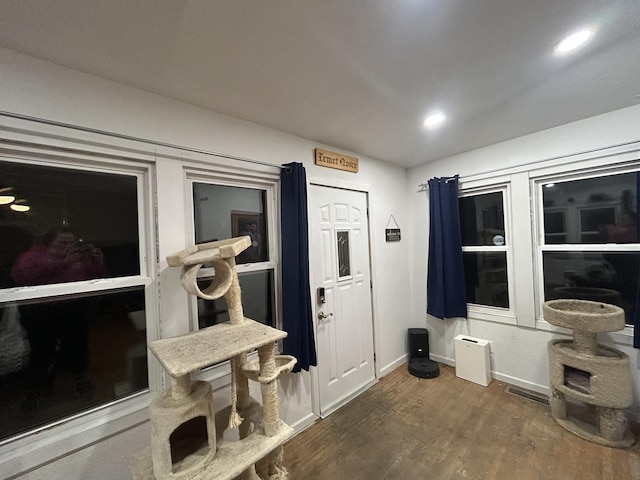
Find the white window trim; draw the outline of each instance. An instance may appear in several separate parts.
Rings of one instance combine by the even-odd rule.
[[[238,274],[271,270],[273,274],[274,292],[274,309],[275,323],[274,327],[282,328],[281,282],[280,273],[280,250],[279,233],[280,229],[279,214],[279,167],[249,166],[243,165],[243,168],[232,171],[213,162],[206,165],[200,164],[186,164],[183,169],[185,192],[185,237],[190,245],[195,244],[195,232],[193,194],[193,183],[199,183],[252,189],[265,191],[268,231],[269,261],[237,265]],[[230,380],[229,360],[192,374],[195,379],[211,382],[216,388],[229,384]],[[191,297],[189,301],[189,330],[198,330],[198,319],[197,298]],[[202,268],[198,273],[198,278],[211,276],[213,268]]]
[[[640,244],[568,244],[562,245],[554,244],[544,245],[544,211],[542,190],[545,183],[578,180],[625,173],[633,173],[638,171],[638,160],[640,153],[637,149],[619,151],[619,146],[611,149],[601,151],[598,156],[590,158],[581,164],[579,169],[572,168],[571,164],[554,165],[536,169],[530,172],[533,216],[536,220],[534,234],[535,242],[534,251],[535,277],[536,315],[535,328],[546,331],[571,335],[570,330],[555,326],[544,320],[542,313],[544,283],[542,259],[542,252],[563,251],[569,252],[632,251],[640,249]],[[622,345],[633,346],[634,326],[626,325],[624,329],[606,334],[613,342]]]
[[[513,300],[515,296],[513,285],[514,272],[512,266],[513,262],[510,205],[511,190],[509,179],[504,178],[475,182],[464,182],[460,184],[459,197],[467,197],[493,193],[502,193],[505,233],[506,242],[504,246],[483,245],[475,246],[462,246],[462,252],[505,252],[507,267],[507,285],[509,300],[509,308],[491,306],[471,303],[467,303],[469,319],[480,320],[514,325],[518,323]]]
[[[1,117],[0,126],[1,158],[42,165],[119,174],[137,175],[138,179],[138,207],[141,254],[141,271],[139,276],[133,276],[64,284],[0,290],[0,301],[23,300],[78,292],[113,291],[123,287],[144,286],[147,315],[147,342],[159,338],[159,313],[157,309],[157,260],[153,208],[153,155],[140,147],[140,143],[105,137],[97,134],[64,129],[59,127],[16,119]],[[149,389],[58,421],[0,442],[0,477],[5,478],[37,467],[97,441],[148,420],[148,406],[161,384],[161,369],[148,354]]]

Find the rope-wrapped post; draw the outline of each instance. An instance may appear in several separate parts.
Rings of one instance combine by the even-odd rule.
[[[238,428],[239,432],[239,439],[245,439],[252,431],[251,420],[241,417],[238,411],[242,412],[247,410],[251,404],[251,399],[249,389],[249,383],[247,377],[242,373],[241,368],[246,362],[246,353],[243,353],[230,359],[232,375],[232,389],[231,410],[229,419],[228,428]]]
[[[280,428],[279,409],[278,403],[277,386],[275,375],[276,365],[274,351],[274,345],[271,343],[258,348],[258,352],[260,365],[260,377],[273,378],[270,382],[261,384],[261,391],[264,413],[264,431],[266,436],[275,436],[278,432]]]
[[[242,366],[246,363],[247,353],[243,353],[232,358],[231,362],[237,372],[235,379],[237,402],[237,408],[242,412],[249,408],[251,401],[249,389],[249,382],[246,376],[241,371]],[[247,419],[242,419],[241,423],[238,426],[240,439],[246,438],[252,432],[251,422]]]
[[[289,477],[288,472],[284,466],[284,447],[281,445],[265,457],[256,463],[256,470],[260,479],[273,480],[287,480]]]
[[[231,325],[236,325],[245,322],[244,318],[239,281],[236,269],[235,257],[225,259],[231,270],[231,284],[224,296],[227,304]]]

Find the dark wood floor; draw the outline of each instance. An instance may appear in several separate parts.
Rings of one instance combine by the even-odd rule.
[[[550,407],[506,393],[506,384],[494,380],[487,388],[455,377],[454,368],[442,365],[440,377],[433,379],[419,379],[410,375],[404,365],[382,379],[379,383],[327,418],[319,421],[285,444],[285,462],[292,480],[356,480],[360,479],[423,480],[459,479],[480,480],[640,480],[640,443],[628,449],[617,449],[601,446],[579,438],[557,425],[551,416]],[[640,439],[640,430],[633,424],[636,437]]]

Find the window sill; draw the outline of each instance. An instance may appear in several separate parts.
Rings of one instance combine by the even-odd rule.
[[[513,325],[517,325],[517,318],[514,313],[504,309],[468,305],[468,320],[474,320],[487,321],[495,323]]]
[[[599,339],[608,341],[617,345],[633,347],[633,340],[634,326],[626,325],[624,329],[618,331],[606,333],[602,333],[598,335]],[[572,331],[562,327],[558,327],[549,323],[543,319],[539,318],[536,322],[536,329],[570,336],[572,335]]]
[[[0,478],[12,478],[19,474],[36,468],[77,450],[148,421],[148,406],[155,393],[147,391],[126,400],[102,407],[76,417],[64,420],[55,426],[47,425],[39,430],[33,431],[16,438],[6,440],[4,444],[0,445]]]

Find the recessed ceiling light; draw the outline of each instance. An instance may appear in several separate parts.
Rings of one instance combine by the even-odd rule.
[[[561,54],[569,52],[574,50],[585,44],[588,39],[592,36],[593,32],[588,29],[584,29],[565,37],[562,41],[558,43],[554,49],[555,53]]]
[[[10,206],[10,210],[11,209],[18,212],[26,212],[30,210],[32,208],[28,205],[18,204],[11,204]]]
[[[436,112],[429,115],[425,120],[423,124],[424,127],[430,129],[438,127],[443,123],[446,118],[443,112]]]

